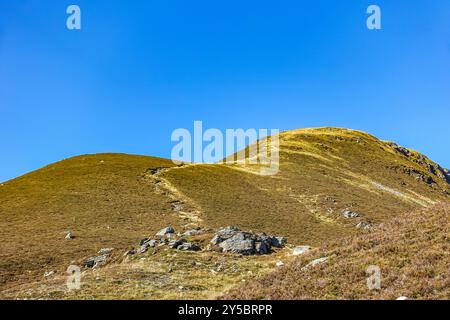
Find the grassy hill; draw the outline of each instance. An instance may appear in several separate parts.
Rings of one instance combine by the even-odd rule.
[[[32,297],[47,296],[49,291],[43,273],[55,269],[62,279],[67,265],[76,264],[103,248],[111,247],[122,253],[135,245],[142,238],[170,224],[180,231],[195,226],[213,228],[235,225],[243,229],[287,236],[291,244],[307,244],[316,247],[361,233],[355,226],[358,222],[365,221],[377,225],[402,213],[431,206],[438,202],[448,201],[450,192],[449,176],[445,170],[421,154],[378,139],[364,132],[332,128],[291,130],[280,135],[280,172],[274,176],[260,176],[252,165],[175,165],[169,160],[150,157],[115,154],[86,155],[64,160],[0,185],[0,297],[24,297],[31,290]],[[184,256],[172,257],[165,252],[148,257],[148,264],[136,266],[141,273],[155,275],[156,270],[147,268],[155,263],[162,267],[161,275],[169,287],[160,289],[168,294],[155,297],[161,298],[178,296],[177,281],[182,278],[182,273],[166,274],[165,269],[169,261],[182,264],[202,256],[205,260],[204,269],[192,283],[193,291],[185,291],[183,296],[211,297],[207,291],[216,283],[213,296],[245,279],[230,273],[224,274],[223,285],[210,274],[209,263],[227,264],[233,257],[219,257],[203,252],[188,259]],[[97,291],[89,291],[89,283],[79,297],[118,297],[120,290],[127,288],[120,297],[146,297],[147,291],[130,289],[140,278],[126,267],[126,272],[120,271],[124,263],[121,254],[117,254],[115,263],[105,268],[105,276],[118,280],[112,284],[107,281],[94,286]],[[275,256],[240,261],[236,267],[252,272],[267,273],[274,265]],[[361,214],[357,219],[346,219],[341,214],[346,208]],[[65,241],[64,236],[70,229],[76,238],[72,241]],[[46,287],[38,292],[31,289],[41,285]],[[146,281],[147,286],[154,289],[154,283]],[[127,283],[120,275],[132,280]]]

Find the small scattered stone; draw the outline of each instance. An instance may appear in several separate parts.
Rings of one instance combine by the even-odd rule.
[[[199,229],[193,229],[185,231],[183,234],[180,234],[181,237],[188,237],[201,234],[202,233],[204,232],[202,230],[198,228]]]
[[[359,222],[356,226],[356,228],[364,230],[367,230],[372,228],[372,224],[370,222],[364,221]]]
[[[141,246],[145,246],[146,248],[155,247],[157,246],[159,242],[156,240],[150,239],[152,240],[148,240],[141,244]]]
[[[94,268],[98,266],[100,266],[106,263],[108,256],[109,255],[103,255],[99,256],[94,256],[87,259],[85,261],[84,266],[90,268]]]
[[[136,251],[134,250],[129,250],[125,252],[124,255],[125,256],[135,255],[136,253]]]
[[[310,250],[311,250],[311,247],[309,246],[298,246],[293,249],[292,255],[297,256],[305,253]]]
[[[160,230],[160,231],[156,233],[157,238],[158,237],[162,237],[176,233],[175,232],[175,231],[173,227],[167,227]]]
[[[284,264],[282,261],[278,261],[276,264],[277,267],[281,267],[285,265]]]
[[[148,247],[144,245],[140,247],[137,252],[138,254],[142,254],[148,251]]]
[[[56,274],[57,271],[52,270],[54,271],[45,272],[44,275],[45,278],[49,277],[55,274]]]
[[[168,243],[168,247],[172,249],[177,249],[178,247],[178,246],[182,245],[185,241],[181,239],[182,240],[178,239],[180,240],[175,240],[171,241]]]
[[[360,216],[359,213],[348,210],[344,210],[343,212],[343,216],[346,218],[356,218]]]
[[[65,237],[65,240],[73,240],[75,238],[70,230]]]
[[[175,201],[171,203],[172,210],[177,211],[181,211],[183,209],[184,205],[184,203],[179,201]]]
[[[177,247],[178,250],[189,251],[197,251],[201,250],[200,246],[194,243],[184,242],[186,243],[183,243]]]
[[[402,297],[399,297],[395,300],[409,300],[408,297],[404,296],[400,296]]]
[[[315,266],[326,262],[329,258],[330,257],[323,257],[314,260],[309,263],[304,267],[300,270],[306,270]]]
[[[103,249],[99,250],[98,254],[102,255],[106,255],[111,254],[114,249],[115,248],[101,248]]]

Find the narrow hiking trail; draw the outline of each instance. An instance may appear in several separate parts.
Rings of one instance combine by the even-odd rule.
[[[145,172],[144,177],[152,183],[156,192],[165,196],[168,197],[172,210],[178,214],[180,218],[184,223],[183,227],[187,228],[200,227],[203,222],[200,216],[202,211],[199,205],[198,205],[191,199],[185,195],[172,184],[171,184],[169,180],[164,177],[164,174],[174,170],[186,169],[185,168],[198,165],[199,164],[184,164],[173,167],[164,167],[149,169]]]

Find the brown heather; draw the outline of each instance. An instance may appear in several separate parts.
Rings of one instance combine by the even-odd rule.
[[[417,210],[392,219],[379,225],[372,231],[338,241],[334,241],[299,258],[275,272],[270,273],[232,290],[222,298],[231,299],[393,299],[404,296],[410,299],[450,299],[450,203],[441,203],[427,209]],[[366,269],[372,265],[379,266],[381,271],[381,290],[368,290]],[[326,263],[306,270],[302,268],[312,260],[321,257],[331,257]]]

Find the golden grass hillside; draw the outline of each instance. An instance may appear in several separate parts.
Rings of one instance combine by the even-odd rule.
[[[350,209],[361,213],[360,219],[377,223],[400,213],[419,207],[425,207],[449,198],[450,184],[438,174],[433,174],[428,167],[439,167],[428,159],[421,164],[413,157],[408,157],[394,148],[391,143],[381,141],[366,133],[350,130],[329,128],[299,130],[282,133],[280,137],[280,172],[274,176],[259,176],[251,165],[244,166],[232,165],[204,165],[188,166],[166,172],[162,175],[196,206],[201,213],[202,220],[207,226],[218,227],[230,224],[255,231],[286,235],[293,242],[315,245],[356,232],[355,226],[357,221],[342,218],[342,210]]]
[[[232,299],[395,299],[401,297],[412,299],[450,299],[450,202],[438,204],[428,209],[422,209],[398,216],[387,222],[382,223],[371,231],[356,236],[329,243],[325,247],[311,251],[275,272],[265,275],[229,292],[223,298]],[[368,290],[367,279],[372,273],[365,273],[370,266],[379,266],[381,278],[381,288]],[[312,261],[322,257],[329,257],[327,261],[314,267],[304,268]]]
[[[102,248],[115,248],[118,254],[132,247],[145,236],[153,235],[157,230],[170,225],[181,231],[196,226],[211,228],[235,225],[242,229],[286,236],[291,244],[304,244],[321,246],[331,240],[340,239],[360,232],[355,226],[358,222],[367,221],[376,225],[401,213],[430,206],[449,199],[450,187],[446,171],[433,162],[418,153],[378,139],[364,132],[332,128],[292,130],[280,134],[280,172],[273,176],[260,176],[251,165],[175,165],[169,160],[150,157],[119,154],[101,154],[80,156],[64,160],[0,185],[0,297],[12,297],[31,284],[35,287],[42,282],[44,273],[53,270],[63,275],[69,264],[78,264],[87,257],[94,255]],[[121,285],[104,289],[99,296],[117,296]],[[346,219],[341,214],[346,208],[361,214],[357,219]],[[65,241],[64,237],[70,229],[76,238],[72,241]],[[208,288],[209,277],[204,275],[201,288]],[[231,277],[227,280],[229,285],[241,281]]]

